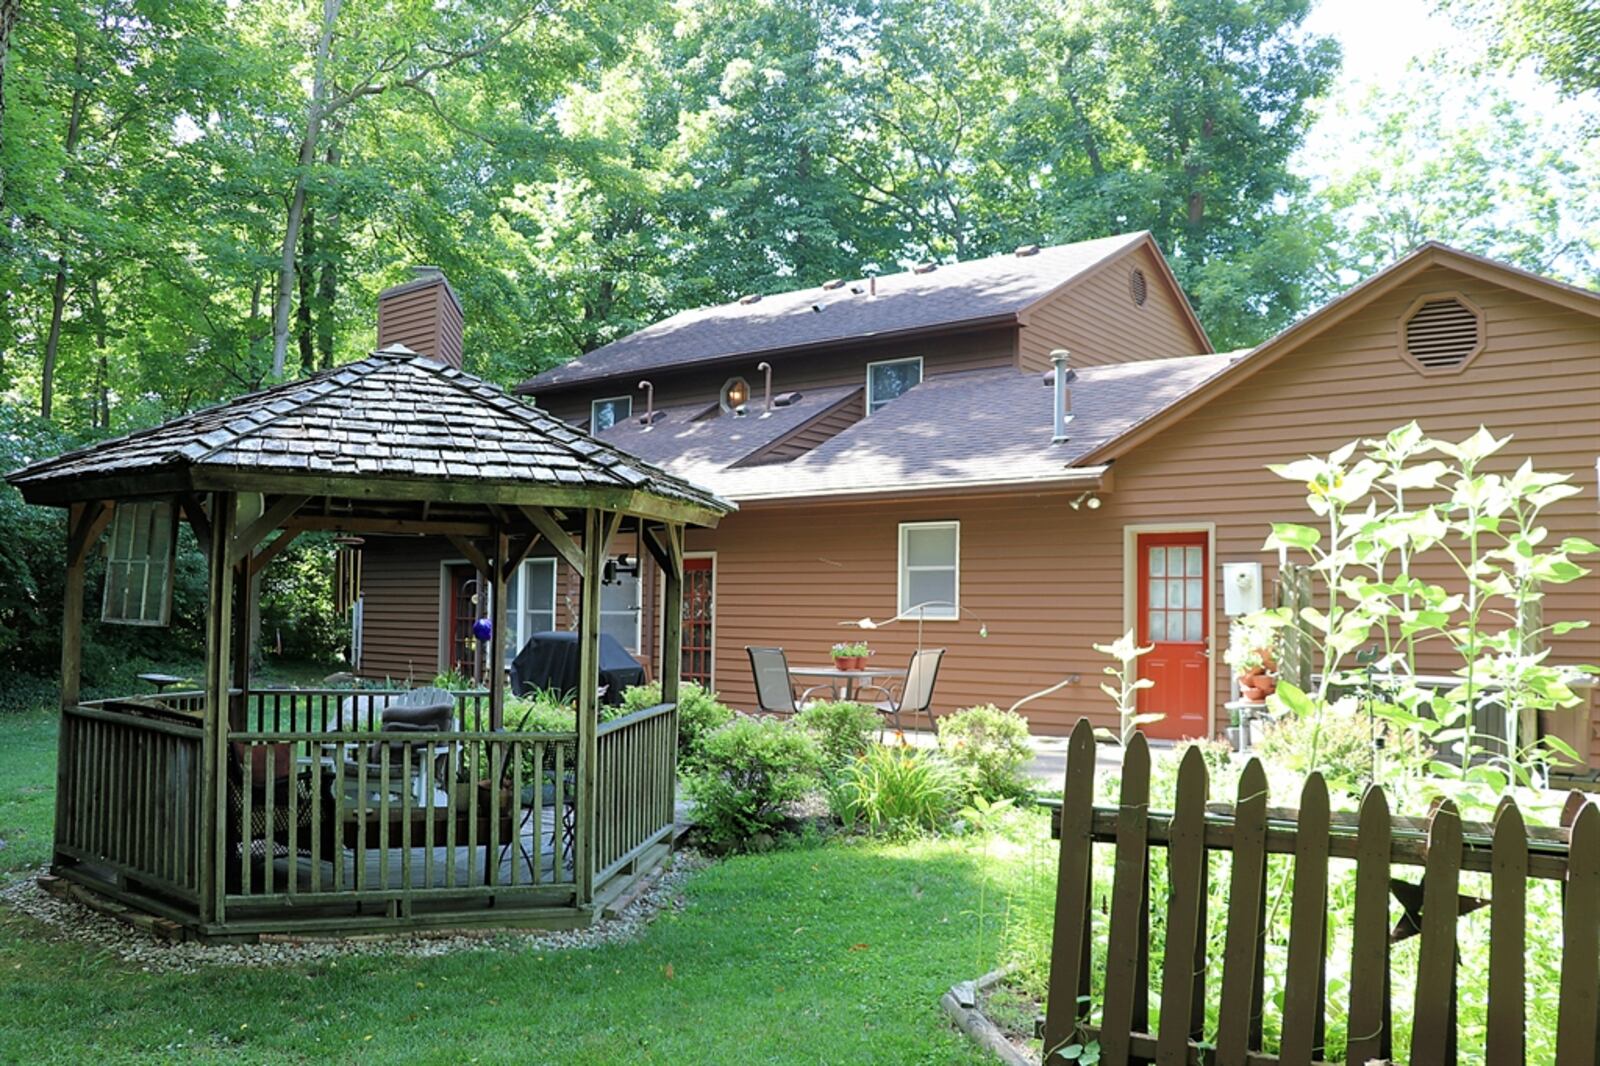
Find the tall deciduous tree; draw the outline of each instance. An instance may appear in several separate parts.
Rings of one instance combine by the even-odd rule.
[[[1600,286],[1600,148],[1571,123],[1528,112],[1489,77],[1476,77],[1437,66],[1413,72],[1395,87],[1374,88],[1352,105],[1362,116],[1355,139],[1328,145],[1315,167],[1328,175],[1319,191],[1330,209],[1338,232],[1330,244],[1339,284],[1369,275],[1427,240],[1438,240],[1536,272]],[[1440,84],[1455,84],[1457,91],[1440,93]]]

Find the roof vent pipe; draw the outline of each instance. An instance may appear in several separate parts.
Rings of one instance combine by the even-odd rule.
[[[1068,441],[1067,428],[1072,418],[1070,385],[1075,376],[1069,365],[1070,353],[1065,349],[1055,349],[1050,354],[1053,370],[1054,393],[1053,443],[1062,443]]]
[[[646,391],[647,412],[641,422],[647,429],[652,426],[654,421],[653,402],[653,383],[647,379],[639,381],[637,388]]]
[[[869,276],[869,296],[876,297],[876,275]]]
[[[769,362],[763,361],[758,364],[756,369],[765,373],[765,396],[763,418],[771,414],[773,409],[772,378],[772,368]]]

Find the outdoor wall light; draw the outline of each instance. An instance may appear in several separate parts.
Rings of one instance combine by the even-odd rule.
[[[602,570],[602,583],[606,585],[615,584],[619,575],[627,574],[636,577],[640,574],[639,560],[637,556],[631,556],[623,554],[605,561]]]
[[[1070,508],[1076,511],[1085,506],[1092,511],[1101,508],[1102,500],[1091,490],[1083,493],[1069,502]]]

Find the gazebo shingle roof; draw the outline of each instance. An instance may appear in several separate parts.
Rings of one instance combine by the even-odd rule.
[[[558,488],[636,491],[724,514],[734,506],[712,493],[604,443],[472,376],[397,345],[354,363],[173,419],[162,425],[34,463],[7,476],[21,490],[79,480],[203,470],[265,475],[305,475],[387,480],[439,479],[456,483],[540,484]]]

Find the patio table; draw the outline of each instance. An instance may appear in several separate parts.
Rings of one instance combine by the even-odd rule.
[[[906,668],[884,667],[868,667],[860,669],[841,670],[833,666],[789,666],[790,677],[797,679],[819,679],[823,683],[831,682],[836,699],[854,700],[862,687],[872,685],[876,679],[904,678],[907,674]]]

